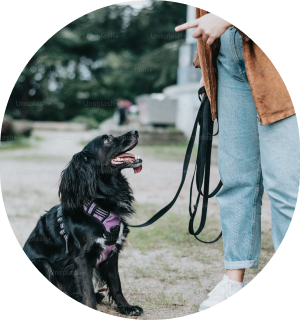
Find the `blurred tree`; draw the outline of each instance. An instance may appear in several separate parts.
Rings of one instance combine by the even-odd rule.
[[[6,112],[15,118],[62,121],[71,119],[79,115],[89,116],[101,121],[110,116],[115,108],[117,99],[121,97],[132,100],[139,94],[161,91],[164,87],[176,83],[176,77],[179,45],[184,41],[184,34],[174,32],[174,26],[185,22],[186,14],[186,5],[165,1],[154,2],[150,5],[138,11],[129,5],[115,5],[103,8],[90,13],[74,21],[59,31],[40,48],[28,63],[22,72],[13,90],[9,100]]]

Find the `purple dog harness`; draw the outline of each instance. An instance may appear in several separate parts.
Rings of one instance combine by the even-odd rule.
[[[97,260],[97,265],[106,260],[109,254],[115,246],[118,238],[120,227],[120,220],[119,216],[112,212],[108,212],[102,209],[95,203],[91,201],[87,201],[83,206],[85,213],[97,219],[104,226],[106,231],[105,234],[106,238],[104,251],[102,252],[101,259]]]
[[[99,223],[102,224],[105,230],[105,247],[101,255],[101,258],[97,260],[97,264],[99,264],[106,260],[109,254],[113,249],[116,245],[118,238],[120,229],[120,225],[121,221],[119,216],[112,212],[108,212],[100,208],[95,202],[91,201],[87,201],[83,206],[84,212],[93,218]],[[66,253],[68,253],[68,235],[64,227],[62,209],[60,205],[57,211],[57,220],[59,224],[60,228],[60,234],[64,237],[66,244]]]

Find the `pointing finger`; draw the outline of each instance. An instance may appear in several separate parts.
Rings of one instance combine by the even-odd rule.
[[[186,29],[194,28],[198,26],[198,20],[196,20],[188,22],[176,27],[175,30],[175,31],[179,32],[178,31],[188,30]]]

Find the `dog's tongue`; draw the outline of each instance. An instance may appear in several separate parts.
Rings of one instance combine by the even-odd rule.
[[[135,168],[134,169],[134,173],[139,173],[142,169],[142,163],[139,167]]]
[[[132,162],[135,160],[135,155],[134,155],[130,153],[125,153],[121,154],[117,157],[124,159],[125,159]],[[134,172],[135,173],[139,173],[142,169],[142,163],[139,167],[135,168],[133,168]]]

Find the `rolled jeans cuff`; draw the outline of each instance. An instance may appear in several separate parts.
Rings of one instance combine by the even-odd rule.
[[[240,269],[254,268],[258,268],[258,260],[247,260],[245,261],[224,261],[224,265],[225,269],[233,270]]]

